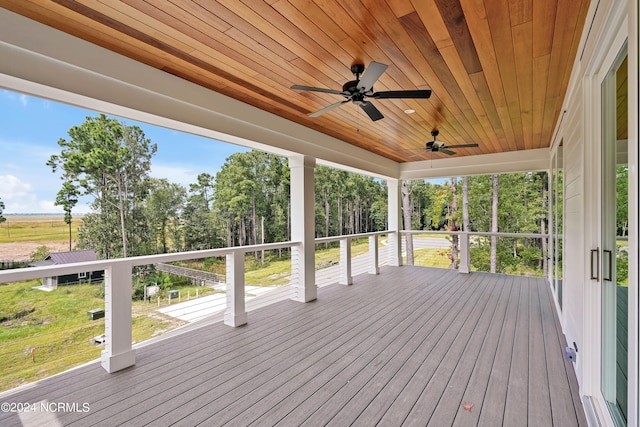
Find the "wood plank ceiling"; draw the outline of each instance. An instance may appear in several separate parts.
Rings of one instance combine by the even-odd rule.
[[[478,143],[480,147],[455,150],[459,156],[549,147],[559,115],[590,1],[584,0],[217,0],[0,0],[0,6],[144,63],[399,162],[448,157],[442,153],[428,153],[424,148],[434,128],[440,131],[439,139],[448,145]],[[390,65],[375,85],[375,91],[432,89],[431,99],[379,99],[373,101],[385,118],[374,122],[356,105],[348,103],[316,118],[307,115],[344,98],[333,94],[291,90],[294,84],[342,90],[343,83],[354,79],[349,66],[374,61]]]

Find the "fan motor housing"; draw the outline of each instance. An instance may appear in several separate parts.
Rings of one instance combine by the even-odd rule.
[[[357,85],[359,82],[358,80],[354,80],[345,83],[342,88],[343,92],[351,93],[352,94],[357,92]]]

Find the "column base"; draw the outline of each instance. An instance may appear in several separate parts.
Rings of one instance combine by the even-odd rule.
[[[317,286],[313,284],[313,287],[306,288],[303,286],[296,286],[294,292],[295,293],[290,299],[294,301],[299,302],[305,303],[313,301],[317,299]]]
[[[133,349],[128,351],[121,353],[113,355],[109,355],[106,350],[101,353],[101,364],[104,369],[109,373],[113,373],[135,365],[135,352]]]
[[[224,324],[225,324],[232,327],[238,327],[247,324],[248,322],[247,314],[246,313],[238,314],[234,315],[230,313],[225,313],[224,318]]]

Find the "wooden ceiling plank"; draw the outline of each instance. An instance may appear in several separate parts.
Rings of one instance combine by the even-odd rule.
[[[500,144],[500,151],[504,151],[502,146],[506,141],[506,136],[498,113],[485,77],[484,72],[479,72],[468,76],[470,77],[476,92],[483,105],[486,117],[493,128],[497,139]]]
[[[560,114],[570,74],[571,68],[568,64],[573,64],[587,12],[589,1],[584,0],[578,8],[574,1],[558,0],[556,18],[554,24],[553,44],[549,68],[549,77],[547,81],[545,109],[551,109],[545,113],[543,129],[553,128]],[[550,140],[552,136],[550,130],[546,138]]]
[[[550,55],[552,47],[556,17],[556,10],[557,0],[536,0],[533,6],[533,58]]]
[[[460,87],[463,94],[464,103],[459,104],[465,116],[474,129],[473,139],[482,140],[485,144],[498,152],[502,150],[495,131],[490,122],[484,119],[486,115],[485,108],[480,99],[469,74],[467,74],[459,56],[457,54],[458,51],[456,47],[452,46],[441,50],[444,59],[450,66],[451,71],[456,73],[454,76]],[[470,141],[460,142],[467,143]]]
[[[258,70],[269,70],[267,73],[271,76],[273,80],[282,83],[295,79],[297,75],[292,67],[288,66],[286,70],[278,66],[278,61],[274,63],[272,53],[263,47],[258,45],[255,41],[243,33],[232,28],[225,34],[215,32],[215,39],[203,35],[208,30],[202,27],[201,31],[195,32],[197,36],[208,38],[202,41],[209,43],[214,46],[216,50],[211,51],[209,47],[201,46],[204,48],[203,53],[206,55],[213,51],[217,58],[217,51],[225,52],[223,59],[227,57],[235,58],[241,65],[245,67],[242,71],[236,67],[241,74],[249,77],[253,77],[266,74]],[[290,82],[286,86],[281,87],[283,89],[274,91],[274,98],[280,97],[284,89],[289,90]],[[195,17],[191,17],[187,15],[184,19],[186,19],[190,22],[198,21]],[[276,85],[272,83],[269,86],[276,89]],[[201,57],[204,55],[194,54],[195,57]],[[223,9],[220,6],[217,10]],[[271,56],[268,59],[266,55]],[[201,27],[206,24],[202,23]]]
[[[415,10],[419,17],[424,22],[427,29],[437,48],[440,49],[453,45],[453,40],[452,40],[448,29],[434,0],[411,0]]]
[[[113,19],[150,36],[184,51],[187,51],[193,48],[185,40],[187,37],[171,28],[163,25],[162,23],[152,19],[147,15],[143,14],[138,10],[129,6],[124,3],[119,4],[117,8],[112,7],[110,3],[105,5],[104,1],[85,0],[75,0],[79,3],[88,6],[101,13]]]
[[[206,23],[207,27],[211,27],[222,33],[223,33],[234,26],[225,21],[201,5],[202,2],[198,0],[165,0],[166,6],[170,6],[171,13],[174,19],[184,22],[189,22],[195,20]],[[135,4],[141,5],[139,0],[133,0]]]
[[[536,148],[548,147],[552,141],[548,139],[543,138],[544,120],[544,113],[546,94],[545,86],[548,79],[550,55],[535,57],[533,60],[534,69],[533,80],[533,89],[534,87],[533,98],[532,131],[533,137],[533,146]]]
[[[554,28],[553,47],[551,53],[551,58],[549,76],[547,91],[549,95],[561,93],[567,67],[563,66],[568,62],[573,62],[571,51],[578,24],[579,16],[579,8],[575,8],[575,2],[570,0],[559,0]]]
[[[502,81],[500,78],[500,72],[497,60],[497,53],[494,45],[491,31],[487,17],[483,0],[462,0],[461,4],[466,18],[471,30],[471,35],[476,46],[481,46],[478,52],[478,56],[483,68],[483,73],[493,101],[494,106],[500,120],[502,132],[505,139],[501,141],[502,151],[512,151],[517,149],[515,142],[515,137]],[[501,134],[496,129],[496,135]]]
[[[367,30],[371,32],[370,37],[383,33],[388,36],[377,40],[384,40],[383,50],[389,55],[392,62],[387,74],[395,78],[398,83],[405,89],[413,89],[406,84],[414,85],[416,87],[429,84],[417,68],[413,59],[420,56],[420,52],[413,41],[412,34],[408,34],[396,17],[394,11],[384,2],[377,0],[361,0],[364,7],[367,13],[364,18]],[[399,72],[403,74],[402,79],[398,76]]]
[[[389,6],[393,11],[396,17],[399,18],[415,11],[415,10],[410,0],[385,0]]]
[[[348,39],[346,33],[340,29],[334,30],[327,32],[324,22],[329,20],[325,13],[309,0],[300,0],[300,6],[285,0],[279,0],[272,5],[275,10],[283,17],[289,21],[290,25],[295,26],[298,31],[304,31],[314,37],[314,42],[323,46],[337,58],[341,65],[340,69],[335,70],[335,75],[340,75],[344,74],[345,82],[349,79],[349,68],[354,59],[341,45],[341,41]],[[336,90],[340,88],[336,83],[336,79],[330,79],[323,73],[317,73],[318,68],[316,64],[312,65],[305,61],[301,61],[297,59],[291,60],[300,65],[303,63],[310,66],[306,67],[308,75],[317,77],[325,87],[335,86]],[[311,20],[303,13],[300,10],[301,5],[314,9],[314,15],[325,17],[319,19],[319,24]],[[333,39],[339,31],[340,41]]]
[[[472,90],[469,94],[473,97],[475,91],[470,81],[465,69],[457,55],[457,51],[454,45],[439,50],[429,35],[416,12],[399,18],[407,33],[414,34],[414,38],[415,42],[420,49],[427,62],[433,67],[433,71],[438,77],[455,103],[465,115],[471,125],[478,122],[476,117],[476,113],[469,103],[464,89],[460,87],[460,82],[452,72],[452,68],[445,60],[443,54],[447,55],[451,63],[459,70],[458,74],[461,78],[466,76],[467,90]],[[474,140],[479,139],[490,140],[483,130],[478,134],[477,130],[469,135]],[[479,100],[476,95],[474,98],[478,101],[478,110],[482,113],[484,108],[479,104]],[[457,141],[460,143],[466,143],[469,141]],[[490,132],[493,136],[495,141],[495,133]]]
[[[419,160],[414,150],[423,148],[432,127],[438,126],[449,144],[476,141],[481,147],[456,151],[458,156],[548,146],[571,72],[571,60],[576,52],[590,0],[506,0],[502,2],[483,0],[362,0],[348,3],[335,0],[219,0],[0,0],[0,5],[111,50],[350,143],[397,161]],[[351,103],[315,119],[305,115],[337,100],[332,95],[290,90],[291,83],[337,88],[352,78],[348,67],[357,59],[366,64],[373,60],[391,65],[376,84],[376,90],[433,89],[431,100],[395,99],[374,101],[386,118],[373,123],[360,108]],[[402,111],[408,107],[417,110],[410,116]]]
[[[533,32],[532,21],[528,21],[524,23],[514,26],[512,30],[513,36],[517,78],[520,116],[523,128],[523,137],[524,149],[533,149],[532,123],[533,105],[533,77],[532,38]]]
[[[475,45],[472,38],[459,0],[436,0],[436,3],[442,17],[449,31],[450,36],[455,46],[468,74],[479,72],[482,68],[478,57]]]
[[[464,67],[459,60],[458,65],[464,74],[464,78],[456,78],[459,84],[463,84],[462,90],[464,102],[460,103],[459,106],[465,119],[467,124],[463,125],[467,131],[471,139],[466,141],[459,141],[460,144],[464,144],[479,140],[483,141],[485,145],[497,150],[501,150],[497,138],[493,129],[489,129],[489,135],[484,128],[489,124],[487,120],[482,123],[480,117],[485,117],[485,111],[468,74],[464,71]],[[441,50],[444,58],[450,57],[455,58],[457,49],[453,46]],[[455,61],[455,59],[451,59],[448,61]],[[472,101],[476,105],[471,105]]]
[[[282,12],[284,10],[290,10],[291,6],[298,10],[298,16],[303,16],[306,21],[311,22],[318,27],[334,42],[338,44],[348,36],[340,26],[334,22],[332,18],[328,15],[311,0],[278,0],[271,5],[285,16],[289,15]],[[313,16],[313,20],[308,18]],[[304,25],[298,25],[304,28]]]
[[[499,71],[498,75],[502,83],[510,119],[513,130],[514,139],[510,144],[511,148],[515,142],[515,149],[524,149],[522,121],[520,116],[517,80],[517,73],[515,61],[514,46],[513,38],[509,13],[506,9],[496,2],[489,2],[485,3],[485,8],[495,51],[501,53],[496,56]]]
[[[533,0],[508,0],[508,8],[512,25],[515,26],[520,25],[533,20]]]
[[[268,36],[265,36],[264,32],[257,28],[249,22],[243,20],[225,7],[221,5],[213,6],[213,4],[207,4],[210,8],[201,7],[202,10],[207,10],[210,16],[215,16],[220,20],[228,22],[229,28],[223,32],[228,34],[231,30],[234,34],[241,33],[245,34],[248,38],[252,40],[257,44],[262,46],[274,55],[282,58],[287,61],[293,60],[297,55],[290,49]],[[233,25],[229,24],[233,21]]]
[[[332,54],[316,42],[307,34],[292,26],[290,22],[276,12],[271,6],[258,2],[251,2],[252,6],[259,9],[260,13],[237,0],[221,0],[220,3],[236,17],[230,16],[224,18],[231,20],[244,20],[258,31],[282,44],[286,48],[298,56],[306,59],[312,63],[317,63],[318,69],[330,76],[337,78],[336,70],[330,67]],[[219,13],[218,9],[214,12]]]
[[[202,52],[206,57],[214,60],[217,68],[223,70],[231,76],[253,75],[257,72],[246,64],[250,64],[245,55],[236,53],[227,46],[235,44],[233,40],[216,29],[208,26],[188,14],[180,15],[184,21],[174,19],[171,14],[181,14],[173,4],[164,2],[153,5],[152,1],[141,3],[134,0],[123,0],[137,7],[146,14],[165,25],[170,26],[177,32],[182,33],[192,40],[190,52],[181,52],[194,58],[201,56],[196,52]],[[172,46],[169,47],[175,52],[180,52]],[[196,28],[196,23],[200,28]]]
[[[464,94],[459,85],[434,42],[425,28],[423,23],[417,13],[413,13],[399,19],[408,34],[414,34],[414,41],[420,50],[423,58],[426,64],[425,70],[431,70],[430,74],[437,76],[437,83],[440,89],[436,89],[437,96],[449,98],[452,102],[446,101],[447,105],[455,106],[456,110],[452,115],[462,113],[464,109],[469,112],[468,103]],[[466,129],[469,135],[475,134],[470,123]],[[437,119],[431,125],[435,127],[441,126]],[[453,45],[448,46],[453,49]]]

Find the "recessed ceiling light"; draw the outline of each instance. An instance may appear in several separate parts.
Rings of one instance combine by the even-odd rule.
[[[407,114],[411,114],[415,113],[415,110],[413,109],[407,109],[403,111]]]

